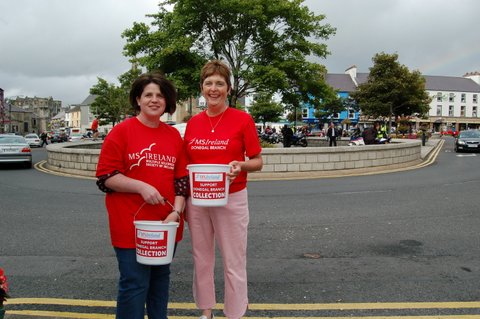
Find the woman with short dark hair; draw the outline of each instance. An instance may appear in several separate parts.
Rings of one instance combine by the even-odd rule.
[[[148,319],[166,319],[169,293],[170,264],[153,266],[140,264],[136,260],[134,219],[161,220],[165,222],[179,222],[176,238],[176,243],[182,239],[183,227],[182,213],[187,195],[188,175],[181,137],[176,129],[165,123],[161,122],[160,118],[165,112],[171,113],[175,112],[176,90],[172,83],[160,74],[148,73],[142,75],[133,82],[130,94],[130,103],[139,114],[116,125],[106,137],[100,155],[96,173],[98,187],[106,193],[106,206],[108,213],[111,239],[117,258],[120,275],[117,302],[116,319],[144,319],[146,304]]]

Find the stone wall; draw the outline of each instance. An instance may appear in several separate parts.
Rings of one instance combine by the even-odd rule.
[[[303,177],[313,177],[321,175],[333,175],[338,172],[347,170],[353,172],[400,168],[415,165],[421,162],[421,142],[416,140],[393,140],[391,144],[379,145],[353,146],[321,147],[315,147],[267,148],[263,149],[264,166],[262,171],[249,174],[249,179]],[[96,166],[100,152],[101,142],[82,141],[69,143],[51,144],[47,146],[48,154],[46,168],[53,171],[87,177],[94,177]]]
[[[263,150],[263,154],[264,165],[262,171],[248,175],[253,178],[277,178],[281,177],[285,178],[302,176],[303,177],[309,177],[334,175],[340,171],[349,170],[351,173],[363,171],[384,170],[405,167],[415,165],[421,162],[421,142],[416,140],[392,140],[391,144],[377,145],[353,146],[321,147],[291,148],[268,148]],[[309,138],[309,145],[313,145]],[[325,141],[319,141],[320,144]]]
[[[47,169],[61,173],[69,174],[86,177],[94,177],[95,173],[101,146],[102,143],[82,141],[80,142],[74,142],[50,144],[47,147],[47,162],[45,166]]]

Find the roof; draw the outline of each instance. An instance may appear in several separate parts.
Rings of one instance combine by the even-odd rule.
[[[72,105],[72,108],[66,111],[66,113],[78,112],[81,111],[81,105]]]
[[[333,88],[343,92],[353,92],[357,89],[349,74],[327,74],[326,77],[326,82]]]
[[[446,76],[435,76],[423,75],[426,81],[425,88],[430,91],[439,91],[462,92],[476,92],[480,93],[480,85],[470,78]],[[328,84],[332,86],[332,87],[341,91],[352,92],[356,90],[356,88],[349,74],[327,74],[326,80]],[[358,85],[367,82],[369,73],[357,73],[356,81]]]
[[[82,105],[90,105],[94,102],[97,97],[97,95],[93,95],[91,94],[81,103],[79,104]]]
[[[426,89],[432,91],[448,91],[471,92],[480,92],[480,85],[471,79],[467,78],[460,77],[440,76],[423,76],[426,80]]]
[[[64,119],[65,117],[65,112],[63,111],[59,112],[58,114],[53,117],[52,116],[52,120],[59,119]]]

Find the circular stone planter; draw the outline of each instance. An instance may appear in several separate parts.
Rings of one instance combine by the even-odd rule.
[[[318,176],[320,173],[327,176],[346,171],[355,172],[396,169],[415,165],[421,163],[421,140],[395,139],[390,144],[378,145],[354,146],[290,148],[264,148],[262,154],[264,165],[262,171],[248,174],[251,180],[271,178],[275,179]],[[52,144],[47,146],[47,159],[46,168],[53,171],[84,177],[94,177],[102,144],[102,141],[82,141],[66,143]],[[309,138],[309,145],[313,145]]]

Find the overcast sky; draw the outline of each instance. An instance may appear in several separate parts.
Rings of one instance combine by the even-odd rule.
[[[5,89],[5,96],[52,97],[63,102],[64,106],[81,103],[89,94],[89,89],[97,83],[97,76],[118,84],[118,76],[128,70],[130,66],[127,58],[121,54],[125,41],[121,37],[121,33],[136,21],[151,22],[145,15],[159,11],[156,0],[0,0],[0,88]],[[337,32],[326,43],[331,54],[326,59],[318,61],[326,66],[329,73],[342,73],[352,65],[356,65],[359,72],[367,72],[372,65],[372,57],[378,52],[399,53],[399,62],[412,70],[417,69],[425,75],[461,76],[467,72],[480,71],[480,44],[478,32],[478,13],[480,9],[480,0],[307,0],[303,3],[317,14],[326,14],[325,22],[337,28]]]

